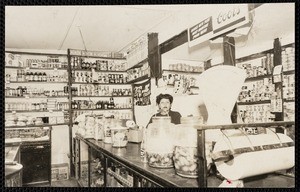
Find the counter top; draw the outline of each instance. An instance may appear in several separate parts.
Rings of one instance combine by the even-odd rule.
[[[126,148],[115,148],[110,144],[106,144],[101,141],[97,141],[93,139],[85,139],[82,137],[77,135],[77,137],[93,148],[101,152],[105,155],[127,166],[133,170],[151,179],[156,182],[168,187],[183,187],[187,188],[192,187],[198,187],[197,179],[186,178],[176,175],[174,168],[164,169],[154,168],[150,167],[147,163],[142,163],[140,155],[140,144],[128,143]],[[249,188],[266,187],[295,187],[295,180],[294,178],[281,175],[268,174],[258,177],[248,178],[244,180],[244,186]],[[209,176],[207,180],[207,187],[218,187],[223,181],[213,176]]]
[[[19,144],[18,146],[6,146],[5,149],[5,164],[9,164],[14,162],[15,160],[16,162],[16,158],[20,148]]]
[[[17,163],[18,154],[20,149],[20,145],[16,145],[18,146],[5,146],[5,177],[7,178],[21,171],[23,167],[21,164]]]

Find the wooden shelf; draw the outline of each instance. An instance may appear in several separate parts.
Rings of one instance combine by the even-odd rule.
[[[72,82],[72,84],[90,84],[105,85],[127,85],[128,83],[129,82],[125,83],[101,83],[93,82],[89,83],[85,82]]]
[[[142,66],[144,63],[148,62],[148,58],[145,58],[145,59],[134,65],[130,67],[125,71],[127,71],[134,68],[138,68]]]
[[[43,82],[33,81],[12,81],[8,82],[4,82],[7,84],[12,83],[25,83],[23,84],[28,83],[33,83],[40,84],[41,83],[46,84],[44,83],[50,84],[54,84],[52,83],[56,84],[54,83],[62,84],[62,83],[66,84],[69,82],[51,82],[50,81],[48,82],[49,81],[45,82],[41,81]]]
[[[295,100],[293,99],[285,99],[282,101],[287,102],[295,102]]]
[[[191,86],[188,88],[195,89],[199,89],[199,87],[195,86]],[[173,88],[175,86],[171,84],[168,84],[167,87],[169,87]]]
[[[41,96],[33,97],[19,96],[5,96],[5,98],[24,98],[31,99],[46,98],[68,98],[68,96]]]
[[[249,105],[264,104],[270,104],[271,102],[271,100],[264,100],[262,101],[245,102],[237,102],[238,105]]]
[[[58,124],[47,124],[37,125],[33,125],[19,126],[5,126],[5,128],[28,128],[39,127],[43,127],[52,126],[50,127],[54,126],[69,125],[68,123],[60,123]]]
[[[164,68],[163,72],[177,73],[191,74],[200,74],[203,72],[198,72],[188,71],[184,71],[170,70],[165,70]]]
[[[14,112],[19,113],[24,113],[29,112],[27,113],[36,112],[50,112],[50,111],[54,112],[58,112],[67,111],[67,109],[65,110],[44,110],[46,111],[38,110],[13,110],[5,111],[5,113],[10,113]]]
[[[104,55],[111,53],[113,52],[109,52],[109,51],[105,53],[101,53],[99,51],[87,51],[76,49],[69,49],[70,53],[71,58],[72,57],[76,57],[91,58],[100,59],[117,60],[126,60],[126,58],[125,57],[119,58],[121,57],[109,57],[103,56]],[[99,55],[88,55],[85,53],[95,53],[99,54]],[[75,52],[80,52],[80,54],[76,54],[76,53],[74,55],[74,51]],[[103,55],[101,57],[100,54]]]
[[[99,72],[103,73],[101,72],[110,73],[126,73],[126,71],[114,71],[110,70],[112,71],[108,70],[95,70],[95,72]],[[77,69],[72,68],[72,71],[92,71],[92,69],[81,69],[75,68]]]
[[[67,54],[57,53],[40,53],[34,52],[18,51],[11,51],[8,50],[4,52],[15,54],[20,54],[31,55],[35,55],[50,56],[63,56],[67,57]]]
[[[107,168],[107,173],[111,175],[119,182],[125,187],[133,187],[133,183],[129,182],[129,181],[118,174],[114,172],[109,168]]]
[[[70,110],[77,111],[100,111],[115,110],[132,110],[132,108],[115,108],[111,109],[72,109]]]
[[[75,95],[77,96],[72,96],[72,98],[77,97],[93,97],[97,98],[98,97],[106,97],[104,98],[110,97],[114,97],[112,98],[119,97],[132,97],[132,95],[128,95],[124,96],[126,95],[122,96],[111,96],[113,95],[107,96],[79,96]]]
[[[5,68],[10,69],[22,69],[35,70],[39,70],[44,71],[42,70],[50,71],[48,70],[53,71],[56,69],[57,70],[63,70],[67,71],[69,69],[65,68],[35,68],[21,67],[6,66],[5,67]]]
[[[131,84],[144,80],[151,78],[147,75],[145,75],[140,77],[139,77],[135,79],[128,81],[127,84]]]
[[[295,69],[291,70],[281,72],[284,74],[282,75],[288,75],[295,74]]]
[[[241,63],[247,61],[248,61],[260,58],[266,56],[266,54],[271,53],[273,53],[273,48],[269,49],[268,49],[264,51],[257,53],[256,53],[249,55],[239,58],[236,59],[236,63]]]
[[[258,76],[254,77],[250,77],[245,79],[245,82],[252,81],[261,80],[265,78],[269,78],[273,76],[270,74],[267,75]]]

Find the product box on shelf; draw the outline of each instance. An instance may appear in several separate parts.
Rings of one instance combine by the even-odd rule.
[[[142,142],[142,137],[143,135],[142,130],[134,129],[129,129],[128,136],[128,140],[129,142],[138,143]]]
[[[53,164],[51,167],[51,175],[52,181],[59,181],[68,180],[69,178],[69,170],[68,165],[67,163],[63,163],[61,164]]]

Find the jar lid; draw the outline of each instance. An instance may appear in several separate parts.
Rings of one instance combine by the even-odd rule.
[[[171,122],[171,117],[169,116],[153,116],[152,119],[153,122],[161,122],[159,121]]]
[[[196,116],[192,116],[194,117],[181,117],[181,124],[193,124],[198,125],[203,124],[203,120],[202,117]]]
[[[118,126],[116,127],[112,127],[109,129],[114,130],[127,130],[129,128],[126,127]]]

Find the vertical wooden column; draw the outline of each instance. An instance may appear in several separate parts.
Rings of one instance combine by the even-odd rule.
[[[204,62],[204,71],[210,68],[211,66],[211,59]]]
[[[224,61],[224,65],[230,65],[235,66],[235,60],[236,62],[235,53],[235,41],[233,37],[229,37],[225,36],[223,39],[223,45]],[[231,114],[231,117],[232,123],[237,123],[237,117],[238,113],[239,113],[237,108],[237,104],[236,103]]]
[[[230,65],[235,66],[235,41],[233,37],[229,37],[225,36],[224,38],[223,36],[223,45],[224,61],[224,65]]]
[[[70,176],[73,177],[74,177],[75,173],[75,162],[73,162],[73,152],[72,145],[73,147],[72,136],[72,123],[73,125],[72,118],[73,118],[72,115],[72,94],[71,90],[72,82],[72,75],[71,58],[70,49],[67,50],[68,68],[68,90],[69,108],[69,144],[70,162]]]
[[[207,186],[207,164],[205,150],[205,131],[204,129],[202,130],[198,130],[197,132],[198,136],[197,145],[199,161],[198,172],[198,182],[199,188],[206,188]]]
[[[148,60],[149,66],[151,70],[150,75],[152,77],[160,78],[162,76],[161,65],[161,61],[159,49],[158,40],[158,33],[149,33],[148,36]]]
[[[274,67],[281,65],[282,65],[281,44],[279,38],[275,38],[277,39],[274,39],[273,49],[274,53],[273,59]],[[280,92],[282,100],[283,98],[283,91],[282,80],[281,82],[275,83],[275,91],[280,90],[277,92]],[[282,118],[284,117],[283,112],[283,101],[282,104],[282,112],[276,112],[275,115],[275,121],[281,121],[285,120]]]

